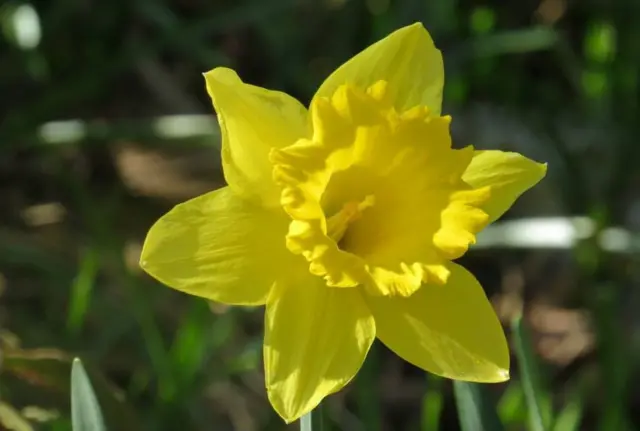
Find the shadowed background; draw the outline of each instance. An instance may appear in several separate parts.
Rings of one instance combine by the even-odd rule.
[[[229,308],[195,299],[163,287],[140,271],[137,264],[142,240],[151,223],[176,203],[223,185],[219,156],[219,132],[201,73],[219,65],[233,67],[246,82],[287,92],[307,104],[315,89],[332,70],[361,49],[403,25],[422,20],[443,53],[447,70],[443,112],[452,114],[455,144],[517,151],[550,165],[547,179],[520,199],[500,223],[481,236],[478,246],[460,261],[481,280],[509,334],[512,319],[523,311],[537,370],[533,377],[541,407],[554,413],[554,431],[589,430],[631,430],[640,427],[637,363],[640,355],[637,235],[640,224],[640,146],[639,142],[640,6],[631,0],[587,1],[552,0],[502,1],[420,0],[2,0],[0,10],[0,430],[69,430],[69,358],[80,355],[88,368],[111,430],[289,430],[267,404],[261,368],[262,309]],[[362,371],[350,386],[324,403],[325,430],[458,430],[451,383],[424,374],[376,343]],[[528,429],[526,393],[515,359],[511,383],[484,387],[506,430]]]

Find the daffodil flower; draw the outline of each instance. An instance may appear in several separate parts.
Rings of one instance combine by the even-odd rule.
[[[315,94],[308,109],[286,94],[246,84],[231,69],[217,68],[205,74],[207,89],[217,112],[222,134],[222,162],[227,186],[176,206],[150,229],[144,245],[140,264],[148,273],[169,286],[192,295],[232,305],[266,305],[264,348],[265,381],[270,402],[283,419],[289,423],[316,407],[324,397],[343,388],[359,370],[375,338],[413,365],[443,377],[480,382],[500,382],[509,378],[509,354],[504,332],[483,290],[473,275],[452,260],[462,257],[481,229],[501,216],[522,193],[537,183],[546,174],[546,167],[516,153],[451,148],[450,117],[440,115],[444,75],[442,57],[423,25],[416,24],[400,29],[361,52],[331,74]]]

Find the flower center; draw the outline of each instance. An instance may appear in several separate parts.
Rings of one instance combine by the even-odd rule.
[[[327,219],[327,235],[339,245],[350,223],[360,219],[364,210],[374,205],[375,199],[373,195],[367,195],[361,202],[353,201],[348,202],[343,205],[342,209],[332,216]]]
[[[461,179],[473,156],[474,148],[452,149],[449,131],[450,117],[434,117],[426,106],[417,106],[401,113],[396,110],[382,81],[365,90],[348,85],[340,87],[331,98],[319,98],[313,101],[311,108],[313,135],[310,139],[301,139],[289,147],[273,149],[270,154],[274,179],[282,188],[281,204],[292,220],[286,238],[287,249],[308,259],[310,272],[323,278],[329,287],[344,288],[362,286],[371,294],[409,296],[424,283],[445,283],[449,274],[448,261],[459,258],[475,240],[475,234],[486,225],[489,216],[479,208],[488,197],[488,190],[472,188]]]

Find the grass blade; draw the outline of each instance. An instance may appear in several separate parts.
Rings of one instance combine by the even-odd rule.
[[[80,359],[77,358],[73,361],[71,373],[71,399],[72,421],[73,431],[106,431],[102,414],[89,379]]]
[[[522,320],[522,316],[518,315],[512,322],[512,327],[515,344],[515,349],[518,360],[524,394],[528,412],[530,431],[546,431],[551,420],[551,412],[550,401],[547,395],[543,389],[542,375],[535,357],[532,347],[530,335]]]
[[[364,363],[356,378],[355,385],[355,399],[357,407],[357,416],[365,430],[370,431],[381,431],[383,422],[381,404],[379,393],[376,389],[376,384],[381,373],[379,360],[380,356],[379,345],[374,345],[370,350]]]
[[[443,385],[443,380],[439,377],[428,373],[427,382],[427,388],[422,403],[421,428],[423,431],[436,430],[440,428],[440,420],[444,404],[444,398],[442,389]]]
[[[516,427],[527,422],[527,413],[524,392],[520,381],[516,380],[512,380],[509,384],[500,398],[497,407],[498,415],[501,421],[506,428]]]
[[[82,258],[78,274],[72,285],[70,297],[69,309],[67,317],[67,327],[73,334],[77,334],[81,328],[88,310],[91,297],[98,273],[99,267],[99,261],[97,253],[94,249],[89,249]]]
[[[584,412],[584,403],[582,391],[574,391],[574,392],[564,407],[559,413],[555,419],[553,430],[556,431],[578,431],[580,428]]]

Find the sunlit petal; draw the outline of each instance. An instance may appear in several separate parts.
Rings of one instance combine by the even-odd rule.
[[[547,168],[545,164],[536,162],[517,153],[494,150],[488,151],[476,151],[471,162],[462,176],[463,180],[475,188],[490,187],[490,198],[480,206],[489,216],[489,221],[493,222],[504,214],[513,204],[520,195],[535,185],[545,176]]]
[[[405,110],[418,105],[426,105],[435,116],[440,115],[444,80],[444,72],[442,56],[439,50],[435,48],[433,41],[421,23],[417,23],[398,30],[354,56],[330,75],[316,92],[316,97],[331,97],[341,85],[348,84],[366,89],[380,81],[386,81],[389,85],[388,98],[393,101],[394,107],[399,110]]]
[[[393,351],[409,362],[423,369],[438,375],[455,379],[480,382],[500,382],[509,378],[509,353],[505,336],[497,317],[482,288],[473,275],[459,265],[450,264],[450,276],[446,285],[425,285],[409,298],[368,297],[367,299],[376,320],[377,337]]]
[[[272,294],[267,305],[264,351],[266,382],[270,401],[278,413],[288,422],[295,420],[317,406],[324,397],[341,389],[351,380],[360,368],[375,337],[375,327],[373,319],[358,290],[329,288],[319,278],[308,274],[293,276],[285,283],[280,283]]]
[[[279,192],[272,180],[271,166],[268,161],[268,150],[293,144],[296,140],[308,134],[307,111],[298,101],[284,93],[273,91],[243,83],[233,70],[225,68],[217,68],[205,74],[207,89],[217,113],[222,135],[222,159],[225,177],[230,187],[239,195],[258,199],[268,206],[276,206],[279,200]]]
[[[145,241],[141,258],[141,266],[151,275],[165,284],[186,293],[229,304],[251,305],[264,304],[275,279],[290,269],[294,257],[285,247],[284,241],[288,220],[282,211],[267,211],[255,203],[237,197],[230,188],[226,187],[181,204],[159,219],[150,230]]]

